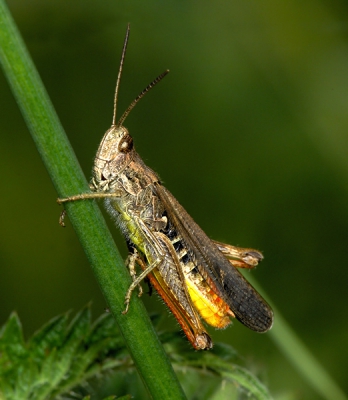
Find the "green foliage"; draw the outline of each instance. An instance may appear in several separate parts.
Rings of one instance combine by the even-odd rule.
[[[245,398],[252,399],[272,399],[266,387],[260,381],[257,377],[246,368],[235,363],[245,363],[238,356],[236,352],[231,346],[221,343],[216,343],[211,351],[199,352],[188,352],[183,348],[184,342],[177,334],[176,338],[172,337],[165,345],[171,356],[172,363],[186,394],[189,399],[241,399]]]
[[[92,393],[92,399],[106,398],[111,392],[130,393],[138,398],[145,398],[146,394],[136,374],[133,362],[111,314],[104,314],[92,324],[90,307],[82,309],[69,323],[69,313],[58,316],[47,323],[26,342],[23,337],[22,326],[16,313],[12,314],[0,331],[0,400],[48,399],[65,396],[75,396],[79,393],[79,398],[86,395],[86,386]],[[196,352],[191,349],[186,341],[176,333],[162,333],[160,336],[183,386],[189,398],[200,399],[210,398],[214,399],[235,398],[243,396],[258,399],[270,399],[270,395],[262,383],[246,369],[235,364],[237,357],[235,352],[230,346],[218,344],[210,352]],[[160,319],[156,317],[152,320],[157,325]]]
[[[45,325],[26,343],[23,338],[22,328],[18,317],[14,312],[1,330],[0,347],[1,354],[0,375],[0,398],[8,400],[33,399],[37,400],[51,398],[68,391],[88,378],[104,370],[115,366],[125,350],[123,342],[117,334],[112,334],[115,330],[114,322],[110,316],[103,316],[91,326],[90,319],[90,309],[87,307],[77,314],[71,323],[68,322],[68,313],[54,318]]]

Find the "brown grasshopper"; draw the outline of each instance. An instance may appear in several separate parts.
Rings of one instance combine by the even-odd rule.
[[[250,329],[259,332],[265,332],[271,328],[273,321],[273,312],[266,302],[234,267],[253,268],[264,258],[258,250],[240,248],[218,242],[212,241],[194,221],[168,190],[162,185],[156,173],[146,166],[134,148],[133,140],[123,123],[138,101],[170,71],[165,71],[143,90],[139,96],[132,102],[117,123],[116,114],[118,92],[129,35],[128,26],[124,43],[115,90],[113,122],[110,129],[106,131],[100,145],[94,162],[93,175],[90,185],[91,193],[80,194],[57,200],[59,204],[72,201],[103,198],[107,210],[116,220],[127,242],[130,253],[127,262],[133,281],[125,296],[125,314],[128,309],[132,293],[144,278],[148,277],[153,285],[175,316],[195,349],[211,349],[212,341],[201,320],[217,328],[223,328],[230,324],[230,317],[235,317]],[[140,275],[136,275],[136,264],[142,268]],[[65,212],[63,211],[60,222],[64,225],[63,221]]]

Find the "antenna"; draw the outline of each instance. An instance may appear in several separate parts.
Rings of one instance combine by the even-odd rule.
[[[120,63],[117,79],[114,100],[114,108],[113,115],[112,126],[116,126],[116,118],[117,104],[118,94],[121,76],[125,57],[127,47],[129,38],[130,30],[130,25],[128,22],[126,34],[123,47]]]
[[[117,124],[118,127],[122,125],[129,114],[134,107],[140,100],[140,99],[144,97],[144,95],[158,83],[169,73],[168,69],[161,74],[146,87],[132,102],[128,107],[119,120]]]
[[[124,61],[129,38],[130,30],[130,24],[128,23],[126,34],[123,47],[120,63],[116,84],[114,99],[114,105],[112,125],[114,127],[118,126],[122,126],[122,125],[129,114],[134,107],[147,92],[151,89],[165,77],[169,73],[169,69],[165,71],[161,74],[153,81],[136,97],[123,114],[119,120],[117,124],[116,123],[117,102],[120,83]]]

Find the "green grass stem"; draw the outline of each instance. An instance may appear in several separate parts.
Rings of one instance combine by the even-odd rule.
[[[329,400],[347,400],[346,396],[324,367],[319,362],[286,321],[285,319],[264,293],[263,295],[273,308],[274,314],[274,325],[268,334],[271,335],[272,339],[280,350],[288,360],[300,374],[303,379],[323,398]],[[258,291],[262,293],[262,289],[249,274],[248,279]]]
[[[166,355],[156,335],[143,305],[137,296],[133,296],[128,315],[122,315],[121,312],[124,308],[124,296],[130,284],[130,276],[116,247],[98,207],[94,201],[80,201],[66,206],[70,220],[80,240],[100,287],[125,339],[132,358],[143,381],[152,399],[181,399],[185,397]],[[62,127],[14,22],[4,1],[0,0],[0,60],[5,74],[39,152],[60,198],[89,191],[89,187]]]

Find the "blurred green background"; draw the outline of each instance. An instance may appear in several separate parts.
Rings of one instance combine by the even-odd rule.
[[[344,390],[348,391],[347,370],[348,324],[345,312],[347,299],[348,175],[348,3],[343,1],[246,2],[228,1],[96,1],[38,0],[30,2],[9,0],[8,4],[85,173],[89,178],[95,153],[103,133],[111,124],[115,81],[127,22],[131,22],[131,34],[120,92],[119,115],[145,86],[166,68],[171,70],[170,75],[138,104],[126,123],[145,162],[159,173],[163,181],[210,237],[237,245],[263,250],[265,261],[252,273],[303,341]],[[77,310],[92,299],[95,316],[103,312],[106,306],[70,223],[65,230],[57,224],[60,210],[55,201],[57,197],[2,73],[0,79],[0,167],[2,182],[0,211],[2,228],[0,243],[0,324],[4,323],[13,309],[18,311],[27,337],[54,315],[70,309]],[[266,382],[276,399],[290,394],[299,399],[319,398],[279,351],[268,335],[258,335],[237,324],[223,331],[211,331],[214,341],[230,342],[246,360],[252,370]],[[158,299],[143,297],[148,309],[168,314],[166,324],[179,328]],[[117,243],[127,255],[123,239],[116,228],[111,225]]]

